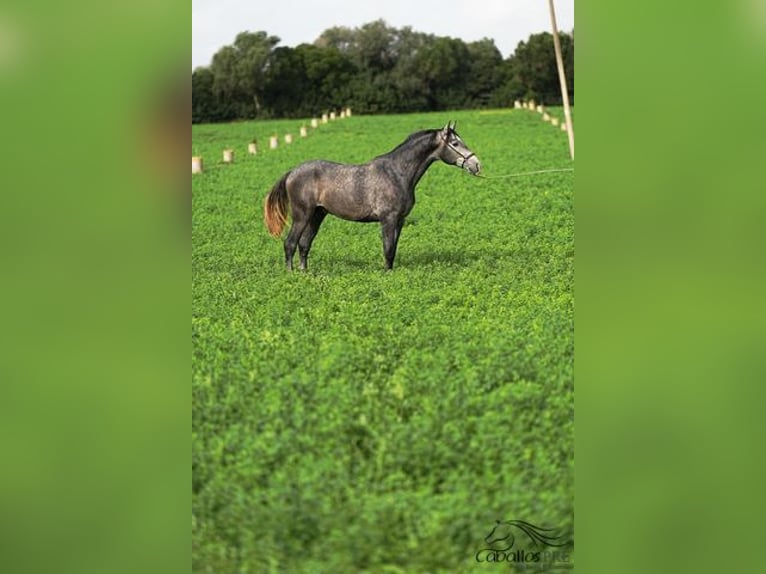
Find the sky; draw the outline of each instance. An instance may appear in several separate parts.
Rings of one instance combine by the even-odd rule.
[[[192,69],[210,64],[213,54],[225,45],[232,44],[237,34],[243,31],[264,31],[281,39],[280,46],[296,46],[302,43],[313,43],[325,29],[335,26],[357,27],[381,18],[390,26],[397,28],[410,26],[416,31],[457,38],[470,42],[487,37],[493,39],[504,58],[513,53],[518,43],[527,40],[530,34],[552,30],[547,0],[192,0]],[[574,0],[554,0],[557,24],[560,31],[571,31],[574,27]]]

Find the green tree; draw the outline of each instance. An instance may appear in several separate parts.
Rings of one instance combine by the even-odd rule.
[[[329,28],[322,32],[318,39],[314,43],[319,48],[333,48],[342,54],[349,55],[355,51],[357,42],[356,38],[357,34],[356,30],[343,26]]]
[[[262,113],[265,84],[265,74],[269,64],[272,52],[281,39],[262,31],[257,33],[245,32],[238,34],[233,45],[221,48],[213,57],[211,67],[214,77],[214,89],[219,100],[229,102],[226,106],[228,113],[234,113],[236,117],[259,117]]]
[[[315,45],[322,48],[333,48],[349,59],[355,70],[354,76],[348,84],[349,88],[346,101],[360,113],[385,113],[397,111],[399,102],[397,95],[396,74],[393,70],[397,66],[398,55],[396,47],[399,31],[387,25],[383,19],[365,24],[358,28],[335,27],[325,30],[316,41]]]
[[[299,114],[305,107],[306,92],[310,87],[302,58],[294,49],[287,47],[279,47],[272,52],[268,69],[264,75],[264,85],[263,96],[268,115],[274,117],[288,117],[292,114]]]
[[[378,20],[364,25],[356,32],[356,43],[354,56],[360,69],[374,74],[390,70],[394,67],[395,61],[394,41],[396,36],[396,30],[387,26],[384,20]]]
[[[399,29],[389,26],[381,19],[356,28],[334,27],[326,29],[313,44],[302,44],[295,48],[277,47],[280,39],[265,32],[241,32],[232,45],[222,47],[213,57],[210,67],[195,70],[192,79],[194,122],[263,117],[304,117],[350,104],[358,113],[392,113],[512,105],[514,99],[532,98],[550,105],[560,104],[561,100],[552,36],[548,33],[534,34],[518,45],[513,55],[504,61],[491,38],[469,43],[458,39],[427,34],[406,27]],[[570,100],[574,102],[574,34],[560,34]]]
[[[246,113],[243,103],[247,97],[237,79],[237,71],[236,52],[232,46],[224,46],[214,54],[210,68],[213,78],[213,91],[214,97],[218,104],[217,107],[220,119],[225,120],[235,119],[239,117],[249,117]]]
[[[218,120],[218,106],[214,96],[213,87],[214,78],[212,73],[209,68],[203,67],[197,67],[192,74],[192,123],[197,123],[210,122]]]
[[[434,36],[414,31],[409,26],[397,31],[392,48],[396,63],[390,73],[390,77],[396,96],[396,111],[401,112],[415,112],[429,109],[429,88],[426,80],[422,73],[419,55],[423,50],[435,40]]]
[[[465,81],[466,98],[465,103],[468,108],[483,108],[489,105],[494,91],[500,86],[502,78],[501,73],[501,67],[503,59],[493,40],[485,38],[479,41],[467,44],[470,71]]]
[[[302,44],[296,48],[296,52],[300,57],[306,77],[303,99],[303,106],[306,111],[305,115],[309,115],[350,104],[352,101],[351,84],[358,71],[351,58],[332,45],[321,48],[316,45]]]
[[[465,82],[470,72],[469,53],[467,46],[462,40],[444,37],[438,37],[419,54],[419,67],[428,87],[429,109],[434,110],[453,109],[462,107],[466,98]]]
[[[492,102],[496,105],[509,105],[515,99],[533,98],[537,101],[552,105],[560,105],[562,100],[556,62],[553,38],[549,32],[531,35],[527,41],[519,43],[514,53],[502,66],[503,83],[494,95]],[[560,37],[570,100],[573,101],[574,93],[574,36],[563,32]]]

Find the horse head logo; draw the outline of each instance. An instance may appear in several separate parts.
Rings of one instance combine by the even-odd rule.
[[[567,546],[570,542],[554,528],[543,528],[521,520],[499,521],[499,519],[484,540],[492,550],[503,551],[510,550],[518,540],[520,544],[528,541],[534,547],[548,546],[555,547]]]

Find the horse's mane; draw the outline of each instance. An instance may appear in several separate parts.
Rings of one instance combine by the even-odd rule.
[[[386,155],[396,152],[407,146],[412,144],[416,140],[420,139],[426,135],[432,135],[441,130],[438,129],[430,129],[426,130],[423,130],[410,134],[406,139],[393,149],[385,154]]]

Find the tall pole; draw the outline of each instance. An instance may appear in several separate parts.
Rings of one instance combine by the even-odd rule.
[[[574,137],[569,100],[560,41],[556,21],[553,0],[548,0],[550,12],[553,34],[556,58],[565,116],[566,125],[571,159],[574,159]]]

